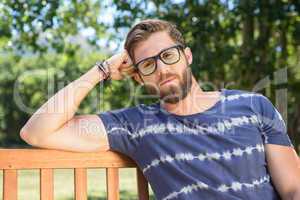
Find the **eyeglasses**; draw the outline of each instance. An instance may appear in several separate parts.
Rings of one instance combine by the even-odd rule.
[[[176,45],[163,50],[156,55],[151,57],[146,58],[140,61],[136,64],[134,65],[135,67],[142,75],[147,76],[152,74],[157,68],[157,59],[159,59],[164,63],[168,65],[171,65],[177,63],[180,59],[180,50],[181,50],[185,47],[182,45],[178,44]]]

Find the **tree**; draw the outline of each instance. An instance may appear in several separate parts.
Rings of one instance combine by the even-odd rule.
[[[57,52],[63,52],[65,49],[65,45],[69,45],[71,44],[65,41],[71,36],[77,35],[87,28],[92,29],[96,34],[88,38],[88,42],[94,46],[98,37],[104,35],[104,27],[99,20],[99,16],[104,11],[101,8],[101,4],[97,1],[38,1],[9,1],[5,0],[0,3],[0,40],[8,42],[6,44],[2,44],[2,48],[21,51],[21,53],[36,52],[41,53],[49,50],[54,50]]]

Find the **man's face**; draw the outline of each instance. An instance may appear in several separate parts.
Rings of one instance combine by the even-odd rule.
[[[192,74],[189,65],[192,61],[192,55],[188,47],[185,49],[180,49],[180,54],[178,62],[170,65],[166,64],[159,59],[156,60],[157,66],[156,70],[152,74],[147,76],[140,74],[144,82],[147,92],[152,95],[157,95],[163,102],[170,103],[174,104],[185,98],[190,91],[191,86],[192,82]],[[134,59],[136,63],[146,58],[154,56],[166,49],[175,45],[176,44],[169,35],[165,32],[158,32],[152,34],[146,41],[140,42],[134,50]]]

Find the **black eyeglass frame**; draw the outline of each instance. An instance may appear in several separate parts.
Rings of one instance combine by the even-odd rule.
[[[156,71],[157,67],[157,60],[160,59],[164,64],[171,65],[176,63],[179,62],[180,58],[180,50],[183,50],[184,48],[184,46],[180,44],[177,44],[175,45],[162,50],[156,55],[143,59],[137,63],[133,65],[137,71],[141,73],[142,75],[147,76],[151,75],[152,74]],[[171,63],[167,63],[162,59],[161,54],[166,51],[170,49],[173,49],[171,48],[176,48],[178,52],[178,56],[179,55],[177,60],[176,61]],[[139,70],[138,65],[146,60],[148,60],[149,59],[154,59],[155,61],[155,66],[153,72],[152,72],[148,74],[143,74],[142,71]]]

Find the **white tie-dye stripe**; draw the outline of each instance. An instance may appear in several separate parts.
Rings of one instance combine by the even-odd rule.
[[[238,127],[249,124],[257,124],[259,123],[258,118],[255,114],[250,116],[245,116],[230,118],[221,122],[218,122],[209,126],[205,126],[195,125],[195,126],[191,128],[183,124],[170,123],[162,123],[154,124],[140,130],[135,133],[130,134],[131,139],[134,139],[148,135],[167,134],[190,134],[194,135],[205,134],[223,134],[228,130],[232,129],[234,127]]]
[[[174,161],[190,161],[196,159],[201,160],[199,161],[210,160],[219,160],[223,159],[226,160],[230,160],[232,156],[239,157],[243,156],[243,154],[247,154],[250,155],[254,152],[252,151],[255,150],[258,152],[264,152],[264,148],[263,144],[258,144],[254,146],[246,146],[248,147],[242,149],[240,148],[235,148],[231,150],[227,150],[222,152],[202,153],[198,154],[199,155],[194,155],[191,153],[180,153],[176,154],[173,156],[169,155],[161,156],[160,158],[152,160],[149,164],[142,168],[143,173],[147,172],[150,168],[154,167],[158,167],[161,164],[166,163],[170,163]]]
[[[266,182],[270,182],[270,177],[271,176],[267,175],[248,183],[238,182],[237,181],[233,182],[230,184],[229,185],[223,184],[218,187],[217,188],[218,191],[223,192],[227,192],[230,190],[236,191],[240,191],[244,188],[242,187],[248,188],[252,188],[260,185]],[[170,200],[176,198],[178,198],[179,195],[184,194],[193,193],[191,192],[203,189],[209,189],[209,187],[208,185],[204,183],[199,181],[197,183],[185,186],[178,191],[176,191],[172,192],[163,198],[161,199],[164,200]]]
[[[208,189],[208,185],[202,182],[197,182],[197,183],[189,185],[184,187],[180,190],[176,192],[176,191],[173,192],[168,195],[161,200],[169,200],[175,198],[176,198],[181,194],[187,194],[192,192],[195,191],[202,189]]]
[[[263,97],[263,95],[255,93],[241,93],[243,94],[238,94],[225,96],[221,96],[221,100],[223,103],[226,99],[226,101],[231,101],[236,100],[242,98],[257,97]]]
[[[119,133],[119,131],[127,132],[125,133],[130,135],[131,133],[132,132],[128,132],[130,131],[126,129],[121,127],[115,127],[111,128],[111,129],[107,131],[107,134]]]
[[[263,131],[261,132],[263,136],[264,143],[266,144],[270,143],[268,141],[268,137],[266,133]]]
[[[247,188],[252,188],[256,186],[258,186],[266,182],[269,182],[270,180],[270,179],[269,175],[265,175],[267,176],[264,176],[259,179],[255,180],[250,183],[233,182],[229,185],[223,184],[222,185],[218,187],[218,191],[224,192],[228,192],[228,190],[238,191],[242,190],[242,188],[243,186]]]

